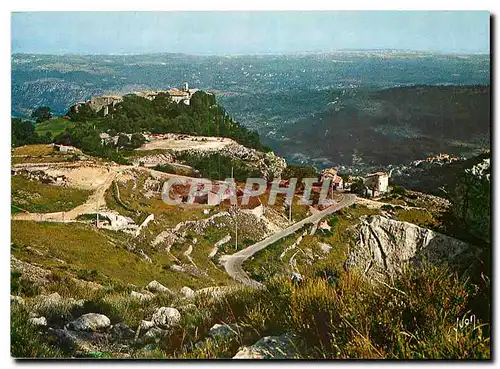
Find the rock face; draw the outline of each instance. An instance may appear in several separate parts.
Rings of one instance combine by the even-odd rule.
[[[349,252],[345,265],[347,269],[360,268],[366,275],[377,278],[391,278],[400,272],[405,264],[412,263],[418,265],[424,261],[435,264],[442,264],[457,265],[465,262],[472,257],[470,245],[457,239],[408,223],[389,219],[375,214],[363,220],[358,228],[358,240],[355,247]]]
[[[217,154],[233,159],[239,159],[245,162],[245,164],[249,169],[258,170],[266,180],[280,177],[287,165],[285,159],[271,152],[263,152],[243,146],[235,142],[232,143],[217,150]],[[184,151],[184,153],[200,157],[204,157],[213,153],[213,151],[192,149]]]
[[[112,326],[111,331],[112,336],[116,339],[128,339],[133,338],[135,333],[129,326],[122,322],[123,323],[118,323]]]
[[[154,327],[155,323],[151,321],[143,320],[142,320],[140,324],[140,325],[141,330],[147,330],[153,327]]]
[[[232,359],[291,359],[296,358],[297,354],[293,340],[293,336],[289,334],[285,334],[281,336],[271,336],[265,337],[256,342],[254,345],[242,347]]]
[[[58,329],[48,328],[49,334],[55,337],[58,342],[63,345],[68,345],[73,348],[78,352],[94,352],[99,350],[99,343],[105,341],[105,337],[103,334],[97,333],[74,331],[63,329]]]
[[[491,167],[490,158],[485,158],[480,162],[465,171],[458,177],[455,190],[452,194],[452,210],[456,217],[461,220],[470,233],[487,242],[491,242]]]
[[[169,307],[160,307],[154,312],[151,320],[156,326],[165,328],[169,328],[175,326],[179,324],[181,320],[181,314],[177,309]]]
[[[149,329],[146,333],[142,338],[142,342],[145,343],[159,342],[160,340],[168,334],[168,331],[157,327],[152,327],[154,328]]]
[[[108,328],[110,325],[110,321],[108,317],[102,314],[93,313],[89,313],[81,316],[77,319],[73,321],[68,324],[68,328],[72,330],[79,331],[96,331]]]

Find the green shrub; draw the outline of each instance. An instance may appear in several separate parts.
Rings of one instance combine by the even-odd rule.
[[[60,358],[64,356],[63,352],[49,344],[48,340],[40,330],[29,323],[29,314],[27,310],[21,306],[12,304],[11,307],[11,325],[10,329],[11,343],[11,356],[17,358]]]
[[[392,193],[400,195],[405,195],[406,193],[406,189],[402,186],[398,185],[394,185],[392,188]]]
[[[16,295],[21,295],[31,297],[40,294],[40,288],[38,284],[32,282],[22,278],[21,273],[17,271],[11,271],[11,294]]]

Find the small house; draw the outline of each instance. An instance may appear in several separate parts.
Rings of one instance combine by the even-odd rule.
[[[368,196],[375,197],[388,192],[389,188],[389,174],[386,172],[376,172],[369,175],[365,177],[364,183],[366,187],[366,193]]]

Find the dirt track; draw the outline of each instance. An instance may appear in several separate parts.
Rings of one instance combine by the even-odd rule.
[[[10,215],[12,220],[48,221],[61,222],[67,222],[75,220],[79,215],[92,213],[106,209],[105,193],[114,181],[118,179],[119,175],[131,169],[146,171],[160,178],[178,178],[193,179],[189,177],[162,172],[147,168],[141,167],[120,165],[122,166],[97,165],[79,166],[73,163],[69,165],[65,163],[52,163],[48,169],[46,164],[42,166],[35,163],[33,165],[23,164],[23,168],[36,168],[40,170],[44,170],[51,175],[65,175],[71,187],[74,187],[94,190],[85,203],[65,212],[41,213],[19,213]]]
[[[13,220],[51,221],[62,222],[71,221],[75,219],[80,215],[90,213],[95,213],[97,209],[102,209],[106,204],[104,195],[106,191],[112,183],[122,171],[127,169],[122,167],[108,167],[110,169],[103,181],[98,186],[94,193],[91,194],[85,203],[74,208],[66,212],[40,213],[20,213],[12,215]]]
[[[153,139],[152,141],[146,143],[137,150],[142,151],[155,150],[160,149],[178,151],[192,150],[209,151],[216,151],[222,148],[235,143],[232,139],[227,138],[190,136],[190,137],[182,139],[168,138]]]

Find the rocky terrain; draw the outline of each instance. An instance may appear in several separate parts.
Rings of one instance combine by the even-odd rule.
[[[442,234],[408,223],[386,218],[377,214],[361,220],[357,228],[357,243],[347,256],[346,265],[347,269],[357,268],[370,278],[386,280],[391,280],[409,264],[419,267],[425,263],[438,264],[444,263],[455,267],[459,266],[463,267],[468,265],[475,258],[472,246],[464,242]]]

